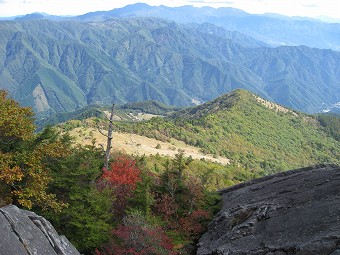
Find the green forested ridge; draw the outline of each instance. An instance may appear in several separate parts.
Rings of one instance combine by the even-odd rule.
[[[128,19],[114,19],[103,22],[88,22],[40,20],[12,21],[0,21],[0,32],[2,39],[0,43],[0,70],[1,88],[7,89],[14,98],[24,105],[34,106],[37,112],[66,112],[75,110],[90,104],[110,104],[114,102],[118,104],[146,100],[154,100],[167,104],[184,106],[191,105],[195,102],[206,102],[222,94],[237,88],[245,88],[283,105],[307,112],[316,112],[324,105],[331,105],[338,102],[340,69],[337,64],[340,58],[340,53],[329,50],[312,49],[304,46],[294,47],[283,46],[278,48],[260,47],[257,41],[246,40],[242,37],[208,24],[196,25],[179,25],[175,23],[153,18],[132,18]]]
[[[317,116],[320,123],[324,128],[324,130],[332,136],[338,141],[340,141],[340,115],[331,115],[321,114]]]
[[[256,100],[255,96],[245,90],[238,90],[199,106],[185,109],[174,114],[168,118],[154,118],[149,121],[140,123],[117,123],[117,128],[129,132],[133,132],[165,141],[171,137],[184,141],[189,144],[200,147],[205,152],[225,156],[231,159],[234,164],[240,164],[247,169],[266,173],[270,173],[323,162],[339,163],[339,157],[340,145],[337,139],[337,131],[338,118],[334,117],[333,121],[320,120],[320,117],[305,114],[293,111],[283,112],[270,109]]]
[[[36,114],[35,123],[37,126],[37,130],[40,131],[48,125],[52,126],[57,124],[71,120],[84,120],[93,117],[101,118],[104,114],[104,111],[110,111],[111,106],[89,105],[71,112],[53,113],[44,113],[44,112]],[[126,121],[130,120],[132,121],[137,119],[130,115],[132,114],[138,116],[139,113],[146,113],[150,114],[166,116],[172,113],[181,109],[180,107],[169,106],[156,101],[143,101],[141,102],[128,103],[121,105],[115,105],[115,115],[122,119]]]
[[[93,117],[100,117],[103,115],[103,111],[108,109],[108,107],[104,107],[96,105],[89,105],[74,111],[69,112],[55,113],[40,113],[36,114],[35,123],[37,126],[37,131],[41,130],[48,125],[52,126],[62,122],[65,122],[69,120],[80,120]]]
[[[128,103],[121,106],[119,108],[126,110],[137,111],[145,113],[147,113],[159,115],[167,115],[174,112],[175,111],[177,111],[182,108],[171,106],[170,106],[160,103],[156,101],[141,101],[143,102]]]

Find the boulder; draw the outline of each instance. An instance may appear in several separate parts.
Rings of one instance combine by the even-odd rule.
[[[64,235],[60,237],[49,221],[42,217],[30,211],[20,209],[12,204],[4,207],[0,208],[0,254],[3,255],[78,255],[80,254],[75,248],[67,239]]]
[[[321,255],[340,255],[340,166],[323,164],[311,167],[280,173],[237,185],[221,191],[223,207],[208,227],[208,231],[199,239],[197,255],[281,255],[289,254],[304,255],[316,254]]]

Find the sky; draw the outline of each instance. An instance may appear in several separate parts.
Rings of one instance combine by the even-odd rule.
[[[244,10],[249,13],[257,14],[270,13],[276,13],[288,16],[315,17],[326,16],[336,19],[340,19],[340,0],[138,0],[53,0],[0,0],[0,17],[6,17],[26,14],[36,12],[42,12],[54,15],[78,15],[95,11],[110,10],[139,2],[143,2],[153,6],[165,5],[170,7],[188,5],[192,5],[197,7],[210,6],[215,8],[222,7],[232,7]]]

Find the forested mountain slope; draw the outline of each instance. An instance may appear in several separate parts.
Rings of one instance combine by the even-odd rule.
[[[320,119],[316,116],[296,112],[265,100],[244,90],[236,90],[207,103],[180,111],[167,118],[154,118],[147,122],[137,123],[117,123],[116,129],[127,132],[132,132],[162,140],[166,140],[172,137],[201,148],[203,152],[219,155],[229,158],[233,164],[244,167],[248,171],[260,173],[261,175],[319,163],[339,163],[339,156],[340,146],[338,133],[340,129],[333,127],[339,125],[339,118],[325,119]]]
[[[270,48],[255,40],[226,31],[209,24],[197,25],[179,25],[173,22],[150,18],[135,18],[131,19],[115,19],[103,22],[87,22],[39,20],[0,21],[0,32],[2,39],[0,43],[0,88],[8,90],[13,97],[24,105],[33,106],[37,112],[58,112],[71,111],[90,104],[98,103],[102,104],[121,103],[146,100],[155,100],[168,104],[183,106],[206,101],[237,88],[245,88],[283,105],[307,112],[316,112],[339,101],[340,95],[340,53],[329,50],[312,49],[305,46]]]

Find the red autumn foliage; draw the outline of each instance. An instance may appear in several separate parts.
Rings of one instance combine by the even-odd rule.
[[[154,227],[142,226],[138,225],[132,226],[118,225],[118,227],[111,232],[116,238],[100,252],[97,248],[96,251],[96,255],[174,255],[177,253],[173,250],[173,246],[170,238],[166,236],[162,228],[158,227]]]
[[[179,219],[180,230],[187,236],[195,237],[199,235],[204,231],[203,222],[208,219],[209,219],[209,214],[207,211],[201,210],[197,210]]]
[[[157,214],[161,215],[164,220],[168,222],[171,220],[171,219],[176,213],[178,209],[178,206],[176,202],[174,197],[172,197],[167,194],[162,194],[157,200],[155,205],[154,207],[156,214]]]
[[[104,167],[103,172],[103,173],[101,178],[105,180],[111,184],[112,186],[117,187],[115,186],[125,185],[129,186],[132,190],[134,190],[138,181],[140,181],[139,174],[140,176],[140,171],[136,165],[136,161],[131,159],[124,155],[119,155],[111,165],[109,170],[105,169]]]
[[[103,169],[103,173],[99,182],[98,183],[98,187],[102,188],[108,186],[113,189],[113,196],[115,197],[114,208],[115,213],[118,218],[123,217],[126,208],[128,204],[128,198],[132,197],[133,192],[136,188],[137,183],[141,180],[139,176],[140,176],[140,170],[136,165],[136,161],[131,159],[125,155],[121,155],[116,157],[114,161],[110,166],[110,170]]]

